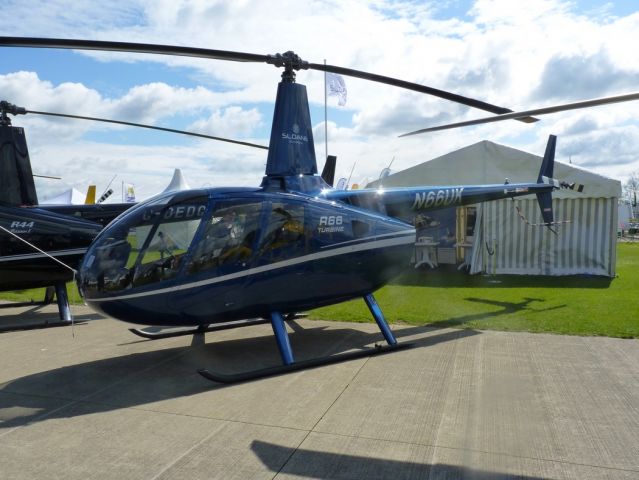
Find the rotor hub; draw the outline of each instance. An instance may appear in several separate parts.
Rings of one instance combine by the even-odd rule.
[[[305,69],[309,69],[309,63],[303,60],[296,54],[292,51],[288,51],[282,54],[268,55],[267,62],[277,67],[284,67],[284,71],[282,74],[282,81],[295,82],[295,70]]]
[[[8,114],[16,115],[25,114],[27,113],[26,109],[22,107],[18,107],[15,105],[3,100],[4,101],[0,101],[0,126],[11,126],[11,120],[8,116]]]

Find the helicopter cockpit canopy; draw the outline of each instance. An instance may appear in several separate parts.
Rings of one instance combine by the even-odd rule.
[[[183,259],[208,207],[209,197],[205,190],[193,190],[184,192],[169,192],[134,207],[124,218],[117,221],[101,233],[87,253],[86,267],[83,273],[83,288],[95,287],[100,291],[117,291],[174,277],[180,269]]]

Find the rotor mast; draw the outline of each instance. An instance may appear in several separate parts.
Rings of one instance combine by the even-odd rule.
[[[309,64],[303,60],[291,50],[282,54],[269,55],[266,62],[283,69],[282,79],[278,85],[265,176],[262,185],[268,188],[303,190],[308,190],[308,183],[313,181],[318,173],[306,87],[295,82],[296,70],[309,68]]]
[[[3,100],[0,104],[0,204],[15,206],[34,205],[38,204],[37,196],[31,166],[25,134],[23,128],[12,126],[9,114],[14,115],[26,114],[26,109],[15,105]]]

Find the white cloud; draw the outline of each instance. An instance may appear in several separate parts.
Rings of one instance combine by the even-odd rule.
[[[307,61],[344,66],[418,82],[517,110],[624,92],[635,87],[639,73],[639,57],[632,52],[639,23],[639,13],[620,15],[603,3],[599,9],[582,11],[578,3],[559,0],[453,2],[460,14],[444,16],[442,3],[338,0],[255,2],[148,0],[100,3],[59,1],[25,2],[9,1],[0,5],[0,15],[22,20],[0,27],[1,34],[88,38],[173,44],[267,54],[293,49]],[[385,86],[346,77],[349,94],[347,107],[331,117],[329,136],[331,152],[338,154],[338,166],[348,170],[357,157],[360,176],[375,177],[394,155],[396,170],[485,138],[541,154],[549,132],[559,134],[559,149],[578,151],[597,170],[605,158],[607,174],[622,176],[639,167],[633,157],[639,146],[634,129],[639,120],[634,103],[543,117],[536,126],[507,122],[397,140],[397,134],[445,121],[456,121],[485,116],[484,112]],[[12,102],[33,109],[84,111],[130,121],[170,123],[175,116],[198,115],[189,126],[222,136],[239,137],[255,135],[256,130],[271,120],[264,115],[263,104],[272,104],[280,72],[271,66],[176,57],[86,53],[105,62],[125,58],[136,65],[143,59],[157,66],[157,74],[176,68],[190,79],[189,87],[162,80],[137,84],[117,97],[78,83],[55,84],[43,73],[0,71],[0,92]],[[200,168],[204,159],[199,146],[167,148],[136,146],[137,164],[147,160],[154,164],[189,161]],[[67,136],[68,123],[52,123],[27,117],[21,120],[37,140],[39,152],[50,158]],[[218,173],[247,156],[255,185],[263,172],[263,154],[206,144],[206,148],[224,152],[225,164],[211,163]],[[321,72],[301,71],[297,81],[307,85],[309,98],[314,105],[324,104],[323,77]],[[75,142],[79,158],[121,160],[109,146]],[[323,118],[314,118],[318,156],[323,158]],[[210,184],[237,180],[219,173]],[[94,126],[74,126],[74,137]],[[73,159],[70,143],[64,153]]]
[[[243,137],[252,133],[262,122],[262,117],[256,108],[245,110],[238,106],[232,106],[224,109],[215,111],[206,119],[197,121],[191,124],[187,129],[190,130],[217,136],[226,136]]]

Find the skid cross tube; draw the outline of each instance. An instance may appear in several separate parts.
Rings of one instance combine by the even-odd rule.
[[[282,360],[284,365],[293,365],[294,359],[289,337],[284,320],[280,312],[271,312],[271,323],[276,339]]]
[[[388,344],[389,345],[394,345],[398,343],[388,324],[385,319],[383,314],[372,293],[365,296],[364,295],[364,299],[375,320]]]

